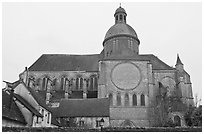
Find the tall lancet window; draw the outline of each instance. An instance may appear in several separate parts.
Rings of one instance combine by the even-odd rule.
[[[110,105],[111,106],[113,106],[113,96],[111,92],[108,97],[109,97]]]
[[[45,77],[44,76],[42,86],[42,90],[46,90],[47,88],[47,79],[49,78]]]
[[[129,96],[127,92],[125,95],[125,106],[129,106]]]
[[[76,78],[76,90],[80,89],[79,88],[79,78]]]
[[[90,90],[96,90],[98,86],[97,76],[96,78],[96,76],[92,76],[90,79]]]
[[[61,83],[60,90],[66,90],[64,89],[65,87],[65,79],[67,78],[63,77],[61,79]]]
[[[119,92],[117,95],[117,106],[121,106],[121,94]]]
[[[120,15],[120,21],[122,21],[122,15]]]
[[[84,88],[83,87],[83,78],[78,79],[80,80],[80,89]]]
[[[137,95],[135,93],[133,96],[133,106],[137,106]]]
[[[145,97],[142,93],[141,98],[141,106],[145,106]]]

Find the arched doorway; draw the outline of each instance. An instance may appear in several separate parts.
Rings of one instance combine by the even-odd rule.
[[[177,114],[174,118],[174,122],[176,126],[181,126],[181,119]]]
[[[135,127],[135,126],[132,121],[128,120],[125,120],[125,121],[121,123],[121,127]]]

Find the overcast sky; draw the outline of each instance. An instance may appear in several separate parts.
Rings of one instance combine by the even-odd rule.
[[[3,3],[3,29],[2,38],[3,42],[2,51],[2,80],[13,82],[18,79],[18,75],[23,72],[25,67],[29,67],[43,54],[99,54],[102,50],[102,45],[106,32],[114,23],[114,12],[119,7],[119,3]],[[126,2],[121,4],[127,13],[127,23],[134,28],[141,42],[139,48],[141,54],[153,54],[169,65],[171,66],[175,66],[177,53],[179,53],[180,58],[184,65],[185,70],[191,75],[191,80],[194,94],[198,94],[201,99],[202,79],[202,16],[202,7],[201,3],[150,3],[130,3]]]

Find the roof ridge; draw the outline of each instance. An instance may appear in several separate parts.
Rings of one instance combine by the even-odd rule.
[[[52,55],[57,56],[90,56],[101,55],[99,54],[42,54],[42,56],[48,56]]]

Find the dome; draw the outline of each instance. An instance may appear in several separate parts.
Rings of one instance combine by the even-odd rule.
[[[107,31],[107,32],[105,36],[105,37],[104,41],[112,37],[123,35],[130,36],[134,38],[138,39],[137,36],[136,32],[135,31],[132,27],[125,23],[118,23],[114,25]]]
[[[126,15],[126,12],[124,8],[120,7],[118,8],[117,8],[114,15],[116,15],[118,13],[125,13]]]

